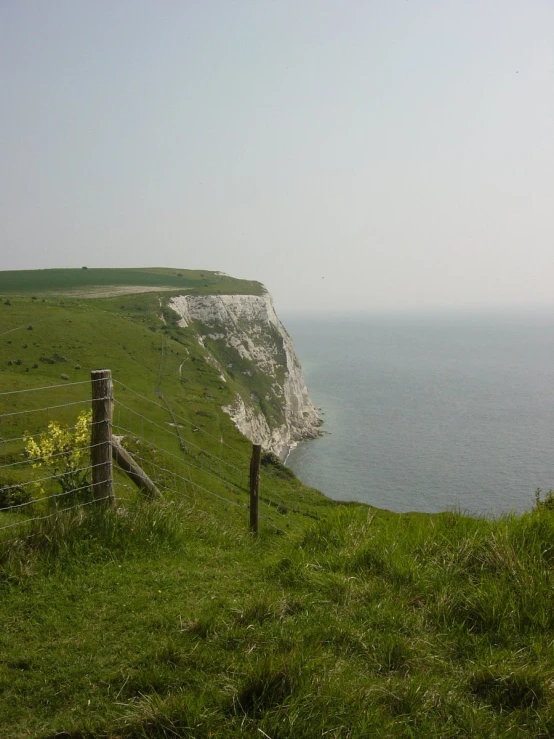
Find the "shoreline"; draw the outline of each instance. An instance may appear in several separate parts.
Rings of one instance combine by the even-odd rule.
[[[321,429],[325,421],[323,417],[324,413],[323,409],[319,406],[314,408],[317,413],[318,421],[312,436],[307,436],[297,440],[291,441],[287,444],[286,451],[281,458],[282,463],[286,466],[291,453],[299,444],[313,441],[325,435],[331,433]]]

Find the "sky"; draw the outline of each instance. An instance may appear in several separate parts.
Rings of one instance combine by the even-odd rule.
[[[548,0],[57,0],[0,0],[0,269],[156,266],[217,270],[266,284],[280,313],[412,311],[554,307],[554,2]]]

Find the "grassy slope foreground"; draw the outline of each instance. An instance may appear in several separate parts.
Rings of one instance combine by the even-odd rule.
[[[141,454],[152,475],[157,471],[150,442],[172,454],[176,484],[167,486],[162,501],[142,502],[119,477],[117,490],[127,493],[114,512],[91,507],[38,521],[0,543],[0,737],[291,737],[554,737],[554,512],[542,504],[526,515],[493,521],[471,519],[454,513],[397,515],[363,506],[335,503],[308,489],[275,462],[262,471],[263,525],[258,541],[247,533],[246,493],[239,490],[248,467],[249,446],[219,409],[232,392],[206,362],[195,337],[159,320],[161,292],[100,299],[60,298],[37,290],[21,295],[2,273],[0,373],[3,391],[26,388],[88,379],[90,367],[109,366],[125,386],[116,383],[116,396],[122,399],[119,422],[150,440]],[[32,395],[1,396],[2,413],[29,408],[26,426],[39,428],[42,419],[34,417]],[[161,389],[181,421],[184,453],[174,435],[163,433],[170,417],[154,392]],[[81,385],[52,390],[48,404],[82,399]],[[5,444],[0,457],[2,475],[22,450]],[[179,482],[183,467],[218,499]],[[16,422],[3,419],[2,438],[13,438]],[[17,521],[18,513],[0,511],[0,521]],[[136,412],[157,424],[138,427]],[[229,462],[229,473],[213,467],[215,457],[219,465]],[[64,290],[77,289],[66,272]],[[103,284],[117,284],[115,277],[106,274]],[[15,477],[33,473],[23,466]]]

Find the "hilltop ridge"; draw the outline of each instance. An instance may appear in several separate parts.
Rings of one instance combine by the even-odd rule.
[[[107,297],[104,290],[109,287],[127,288],[129,292],[151,290],[190,290],[197,294],[221,293],[226,294],[263,294],[265,287],[259,282],[233,278],[221,272],[216,271],[167,268],[83,268],[0,271],[0,294],[25,295],[65,295],[73,297],[94,297],[94,287],[98,297]]]

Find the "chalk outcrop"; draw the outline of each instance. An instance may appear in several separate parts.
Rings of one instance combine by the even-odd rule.
[[[201,346],[207,351],[207,361],[219,370],[222,380],[228,381],[235,392],[234,402],[222,409],[229,413],[238,429],[254,442],[284,458],[291,447],[301,440],[317,437],[321,421],[309,395],[291,338],[276,314],[270,294],[266,292],[261,295],[182,295],[170,298],[169,305],[180,317],[179,326],[194,328]]]

